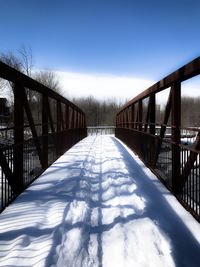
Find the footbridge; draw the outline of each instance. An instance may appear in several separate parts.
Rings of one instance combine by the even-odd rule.
[[[200,256],[200,225],[200,132],[199,127],[181,127],[181,97],[182,83],[200,74],[200,56],[194,60],[163,79],[124,105],[116,115],[116,126],[87,128],[85,114],[81,109],[65,98],[43,85],[1,62],[0,63],[0,77],[13,91],[10,105],[13,111],[9,125],[0,127],[0,203],[0,266],[110,266],[195,266],[199,266]],[[168,91],[167,102],[161,123],[157,123],[156,117],[158,108],[157,95],[164,90]]]

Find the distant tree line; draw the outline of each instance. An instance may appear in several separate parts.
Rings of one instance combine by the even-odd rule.
[[[184,96],[186,97],[182,97],[181,106],[182,112],[181,110],[182,116],[182,125],[188,127],[200,127],[200,97],[188,97]]]
[[[92,96],[87,96],[89,97],[74,98],[73,97],[72,102],[76,104],[78,106],[84,111],[86,115],[87,125],[90,126],[111,126],[115,125],[115,120],[116,114],[119,109],[122,105],[122,103],[117,105],[117,101],[114,99],[103,100],[98,100],[96,99]]]
[[[181,99],[181,123],[182,127],[200,127],[200,97],[195,97],[183,96]],[[162,124],[163,122],[165,112],[165,108],[160,106],[161,105],[157,105],[156,112],[156,121],[158,124]],[[171,113],[169,119],[168,124],[171,124]]]
[[[102,101],[96,99],[92,96],[87,97],[75,98],[71,99],[77,105],[85,112],[87,120],[87,126],[108,126],[115,125],[115,118],[116,114],[123,105],[124,103],[117,104],[116,99],[110,99]],[[181,125],[184,127],[200,127],[200,97],[188,97],[184,96],[181,100]],[[165,111],[165,107],[157,104],[156,109],[156,123],[161,124],[163,123]],[[147,107],[145,104],[143,107],[143,122],[145,122]],[[171,122],[171,113],[168,123],[170,126]]]

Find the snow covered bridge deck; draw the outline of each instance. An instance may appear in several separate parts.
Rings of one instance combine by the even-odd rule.
[[[85,267],[101,266],[108,267],[145,266],[149,267],[166,266],[199,266],[200,258],[200,226],[193,218],[175,199],[133,153],[113,136],[90,136],[80,142],[61,157],[49,168],[0,215],[0,266],[50,266]]]

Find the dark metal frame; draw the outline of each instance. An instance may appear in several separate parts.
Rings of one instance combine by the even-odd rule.
[[[199,129],[185,128],[181,127],[181,83],[200,74],[200,56],[194,60],[166,77],[149,88],[137,96],[122,107],[116,116],[116,136],[130,146],[153,171],[174,194],[183,205],[200,221],[200,157],[200,134]],[[156,94],[170,87],[170,94],[166,106],[162,125],[156,125]],[[181,144],[181,138],[183,131],[196,131],[196,140],[192,146]],[[142,118],[143,112],[143,100],[149,98],[146,116],[146,118]],[[166,130],[168,127],[171,132],[171,136],[166,139]],[[171,113],[171,126],[168,122]],[[159,159],[165,155],[165,161]],[[159,133],[156,131],[159,126]]]
[[[2,210],[17,196],[42,172],[54,161],[62,154],[74,144],[83,138],[87,136],[87,132],[85,115],[83,111],[71,102],[47,87],[29,77],[10,67],[2,62],[0,62],[0,77],[12,83],[12,87],[14,95],[14,112],[13,127],[9,128],[8,130],[13,131],[13,144],[9,145],[0,145],[0,178],[1,194],[0,198],[1,202],[0,210]],[[27,90],[34,91],[40,95],[42,108],[42,117],[40,126],[41,128],[41,133],[38,133],[37,129],[38,125],[34,121],[34,119],[27,96]],[[40,163],[40,168],[35,171],[33,175],[28,175],[31,176],[24,181],[24,171],[25,167],[28,168],[30,173],[32,174],[29,166],[31,165],[26,154],[26,149],[32,149],[34,147]],[[50,98],[56,103],[56,122],[53,118],[50,102]],[[31,130],[32,138],[28,140],[25,140],[24,133],[27,126]],[[51,161],[49,157],[52,146],[55,152],[51,158]],[[28,121],[28,125],[25,125],[25,114]],[[0,129],[1,133],[6,131],[7,129]]]

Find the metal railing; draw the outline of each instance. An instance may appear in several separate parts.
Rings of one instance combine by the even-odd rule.
[[[125,143],[137,153],[147,166],[149,166],[153,171],[174,194],[181,203],[200,221],[200,128],[185,128],[181,127],[181,83],[200,74],[200,56],[194,60],[158,82],[127,103],[118,113],[116,117],[116,136]],[[156,124],[156,94],[168,88],[170,88],[170,92],[166,106],[162,124]],[[146,108],[144,118],[144,102],[148,101]],[[171,123],[168,122],[171,115]]]
[[[4,79],[12,83],[13,97],[14,97],[13,106],[13,121],[11,127],[1,127],[0,132],[0,212],[17,196],[40,174],[61,155],[74,144],[86,136],[87,134],[85,115],[82,110],[71,102],[47,87],[1,62],[0,63],[0,78]]]

